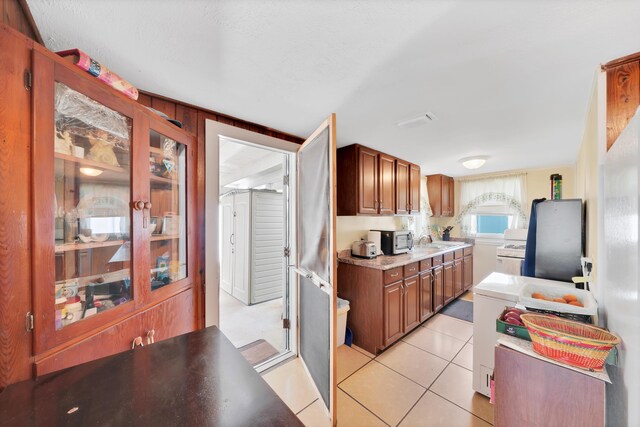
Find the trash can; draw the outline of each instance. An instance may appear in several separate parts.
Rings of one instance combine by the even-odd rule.
[[[348,300],[337,298],[337,346],[342,346],[345,342],[345,338],[347,319],[347,315],[350,308]]]

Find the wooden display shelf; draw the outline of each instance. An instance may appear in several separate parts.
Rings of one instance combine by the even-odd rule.
[[[67,161],[76,163],[82,166],[84,166],[101,169],[107,171],[117,172],[128,175],[127,171],[122,167],[110,165],[105,163],[99,162],[84,158],[77,157],[55,152],[55,158]]]
[[[55,244],[55,252],[60,253],[70,251],[88,249],[104,247],[117,246],[124,244],[126,242],[123,240],[107,240],[109,241],[101,242],[75,243],[71,243]]]
[[[88,249],[105,247],[116,246],[121,245],[129,241],[121,240],[108,240],[110,241],[100,242],[76,243],[71,243],[55,244],[55,253],[60,253],[70,251]],[[157,235],[150,235],[150,242],[169,240],[176,239],[180,238],[180,235],[164,235],[161,234]]]
[[[161,234],[157,235],[152,235],[150,240],[153,242],[154,241],[160,241],[176,239],[180,238],[180,235],[164,235]]]

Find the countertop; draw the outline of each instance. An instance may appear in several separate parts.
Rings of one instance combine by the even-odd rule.
[[[7,426],[63,425],[68,426],[108,425],[127,426],[189,425],[200,426],[214,425],[263,426],[302,426],[301,422],[221,332],[215,327],[209,327],[147,346],[83,364],[27,381],[11,385],[0,393],[0,424]]]
[[[460,245],[451,245],[445,249],[415,247],[411,252],[403,254],[390,256],[381,255],[373,259],[368,259],[353,257],[350,250],[343,250],[338,253],[338,261],[343,263],[365,267],[381,270],[383,271],[402,266],[408,264],[467,247],[471,247],[473,245],[459,241]]]

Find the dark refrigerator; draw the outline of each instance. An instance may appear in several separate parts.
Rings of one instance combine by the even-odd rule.
[[[564,200],[548,200],[537,204],[537,222],[535,256],[535,277],[553,280],[571,282],[573,276],[582,276],[581,259],[584,252],[585,233],[584,214],[584,206],[581,199],[568,199]]]

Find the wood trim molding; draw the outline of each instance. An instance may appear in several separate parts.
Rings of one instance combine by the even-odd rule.
[[[640,61],[640,52],[637,52],[614,60],[613,60],[601,65],[601,69],[604,71],[607,71],[616,67],[633,62],[637,62]]]
[[[160,109],[154,106],[154,99],[156,102],[161,101],[176,105],[176,110],[180,107],[199,111],[206,114],[209,119],[245,129],[277,138],[300,144],[304,142],[303,138],[262,125],[251,122],[218,112],[157,94],[143,90],[139,90],[141,96],[138,101],[143,105],[147,105],[153,108]],[[167,111],[162,111],[172,117]]]
[[[44,46],[44,42],[38,27],[37,26],[34,19],[26,0],[17,0],[29,25],[30,25],[32,31],[35,37],[35,41],[36,41]],[[11,0],[4,0],[9,1]]]

